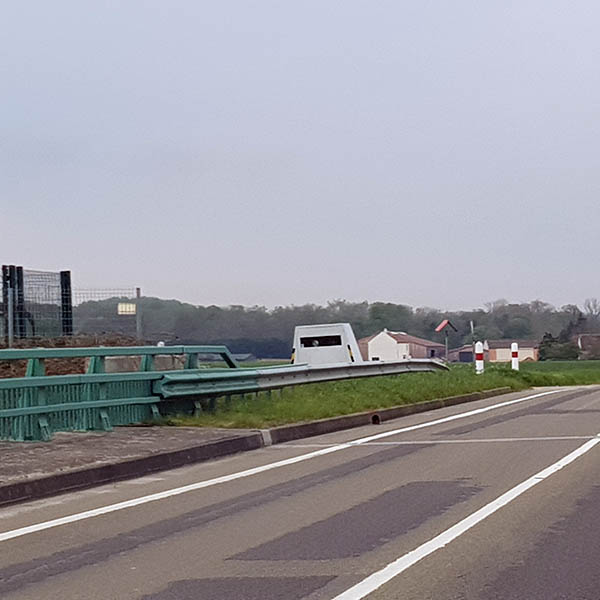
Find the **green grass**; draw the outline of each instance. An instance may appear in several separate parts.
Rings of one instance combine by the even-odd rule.
[[[532,386],[551,386],[596,384],[600,383],[600,361],[591,361],[554,361],[523,363],[521,367],[520,375],[523,380],[527,382]]]
[[[551,386],[593,384],[600,384],[600,361],[578,362],[524,363],[519,372],[512,371],[508,365],[487,365],[484,375],[476,376],[471,365],[452,365],[450,372],[420,373],[360,379],[292,387],[279,392],[260,393],[256,399],[253,395],[233,397],[228,404],[224,399],[219,399],[214,413],[205,413],[197,417],[185,416],[176,416],[166,419],[165,424],[238,428],[260,428],[307,421],[399,405],[415,403],[501,387],[508,387],[515,392],[535,386]]]
[[[579,373],[600,372],[600,360],[585,360],[577,361],[555,361],[533,362],[526,362],[521,364],[520,368],[525,371],[546,372],[562,372]]]

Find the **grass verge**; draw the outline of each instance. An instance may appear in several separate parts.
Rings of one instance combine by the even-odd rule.
[[[560,386],[567,385],[600,384],[600,361],[581,362],[527,363],[517,372],[512,371],[508,365],[487,365],[484,375],[476,376],[471,365],[452,365],[450,372],[420,373],[303,385],[269,393],[264,392],[257,395],[235,396],[228,402],[222,398],[218,400],[215,412],[202,414],[197,417],[178,415],[165,419],[165,424],[174,425],[237,428],[262,428],[314,420],[388,407],[415,403],[501,387],[510,387],[514,392],[534,386]]]

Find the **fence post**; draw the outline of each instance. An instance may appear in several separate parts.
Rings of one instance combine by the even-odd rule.
[[[142,316],[141,303],[141,287],[136,287],[136,336],[138,340],[142,340],[143,338]]]
[[[13,287],[9,284],[7,291],[7,344],[9,348],[14,346],[14,291]]]
[[[484,363],[484,358],[483,343],[479,341],[475,343],[475,367],[477,375],[483,374],[485,366]]]
[[[71,276],[71,271],[60,271],[61,297],[61,312],[62,334],[64,336],[73,336],[73,322],[72,299]]]
[[[518,371],[519,369],[519,362],[518,343],[514,342],[511,345],[511,364],[512,370]]]
[[[8,292],[9,284],[8,265],[2,265],[2,304],[3,334],[5,343],[8,345]]]
[[[11,266],[15,274],[13,280],[17,284],[12,286],[16,291],[16,331],[18,339],[23,339],[27,337],[25,315],[25,300],[24,285],[23,268],[20,266],[15,267]],[[35,335],[35,331],[32,331],[32,335]]]

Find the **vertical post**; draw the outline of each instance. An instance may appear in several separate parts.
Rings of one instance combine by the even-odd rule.
[[[479,340],[475,345],[475,367],[477,375],[483,374],[484,370],[484,358],[483,343]]]
[[[61,291],[61,312],[62,334],[64,336],[72,336],[73,332],[73,322],[72,299],[71,276],[71,271],[60,271]]]
[[[7,344],[9,348],[14,346],[14,291],[13,287],[9,284],[7,290]]]
[[[138,340],[142,340],[143,338],[142,318],[141,301],[141,288],[136,286],[136,336]]]
[[[448,328],[446,328],[445,331],[445,361],[448,362],[449,362],[449,355],[448,357],[449,352],[448,345],[449,347],[448,338]]]
[[[518,343],[514,342],[511,345],[511,364],[512,370],[518,371],[519,369],[519,362]]]
[[[198,367],[198,353],[188,352],[186,355],[186,363],[185,361],[184,369],[197,369]],[[185,351],[185,346],[184,349]]]
[[[2,269],[2,309],[3,329],[4,341],[8,346],[8,297],[9,281],[8,266],[3,264]]]
[[[13,285],[16,295],[15,311],[16,315],[16,331],[18,339],[23,339],[27,337],[25,314],[25,306],[24,281],[23,268],[19,266],[10,268],[14,269],[15,275],[12,282],[16,281],[16,285]]]

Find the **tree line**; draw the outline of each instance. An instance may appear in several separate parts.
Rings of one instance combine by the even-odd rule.
[[[445,312],[429,307],[413,308],[407,305],[382,302],[350,302],[343,300],[330,301],[324,306],[313,304],[282,306],[271,309],[261,306],[198,306],[178,301],[147,297],[141,299],[144,337],[150,344],[162,339],[168,343],[193,344],[226,344],[234,352],[248,352],[260,357],[280,358],[289,356],[294,327],[300,325],[340,322],[350,322],[358,339],[368,336],[385,329],[400,331],[442,343],[444,334],[436,334],[434,330],[442,320],[448,318],[458,330],[449,334],[450,348],[480,340],[501,339],[529,339],[537,341],[546,340],[546,347],[555,344],[569,344],[576,333],[600,333],[600,301],[592,298],[586,301],[582,308],[572,304],[558,308],[540,300],[517,304],[501,300],[486,303],[484,307],[474,310]],[[92,334],[115,332],[132,335],[135,331],[135,317],[117,315],[118,298],[86,302],[74,307],[75,332]]]

